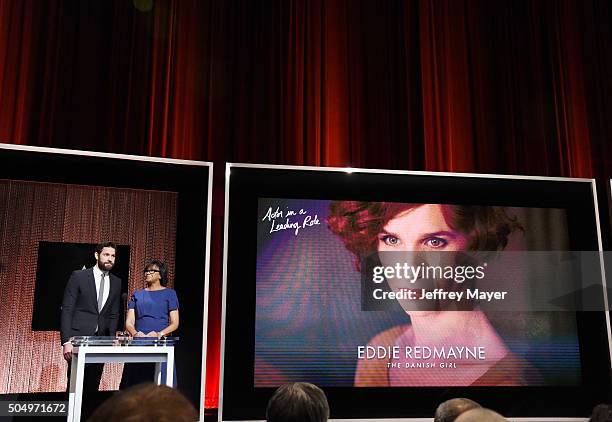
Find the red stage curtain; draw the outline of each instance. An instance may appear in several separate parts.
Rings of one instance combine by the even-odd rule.
[[[612,10],[608,1],[436,0],[406,1],[324,0],[213,1],[190,0],[70,1],[0,0],[0,142],[214,161],[216,165],[214,198],[208,367],[206,405],[214,408],[217,404],[224,165],[225,161],[587,177],[597,177],[602,215],[606,217],[612,161],[612,120],[607,115],[612,106]],[[609,230],[608,219],[603,217],[604,229]]]

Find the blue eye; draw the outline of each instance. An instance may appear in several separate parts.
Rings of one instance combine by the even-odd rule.
[[[448,243],[445,239],[438,237],[433,237],[425,240],[424,244],[428,247],[436,249],[445,247]]]
[[[397,246],[400,242],[399,238],[395,236],[391,235],[382,235],[380,238],[380,240],[389,246]]]

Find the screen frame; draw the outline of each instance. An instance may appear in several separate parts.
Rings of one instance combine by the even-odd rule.
[[[213,173],[214,167],[212,162],[158,157],[89,151],[11,144],[0,143],[0,154],[4,151],[40,154],[39,158],[46,154],[50,157],[57,156],[72,156],[89,157],[106,160],[107,164],[112,166],[113,160],[130,161],[146,163],[158,163],[164,165],[172,165],[202,167],[207,168],[207,180],[203,181],[206,185],[205,196],[200,201],[206,201],[206,220],[204,224],[206,232],[203,237],[205,250],[203,255],[204,261],[203,271],[204,279],[202,303],[203,303],[202,338],[201,352],[202,356],[201,363],[201,378],[199,396],[199,420],[204,421],[204,407],[206,376],[208,321],[208,310],[210,275],[210,254],[211,232],[212,204]],[[27,180],[36,182],[65,183],[33,178]],[[22,396],[35,393],[18,393]],[[8,394],[0,396],[13,396],[16,394]],[[87,184],[75,182],[74,184]]]
[[[553,182],[569,182],[589,184],[592,197],[595,216],[597,243],[598,251],[602,254],[602,238],[595,179],[537,176],[485,174],[415,171],[351,168],[281,165],[237,163],[226,163],[224,231],[223,268],[223,280],[220,363],[219,400],[218,421],[223,421],[224,386],[225,379],[226,341],[227,305],[228,262],[231,174],[232,168],[273,170],[308,171],[349,173],[358,173],[390,175],[427,176],[459,177],[464,178],[540,181]],[[587,419],[572,417],[512,417],[513,420],[522,421],[582,421]],[[607,335],[608,357],[612,363],[612,339],[610,333],[610,317],[606,311],[605,316],[605,324],[607,328]],[[405,420],[410,421],[432,420],[430,418],[413,418],[337,419],[343,421]],[[603,261],[600,258],[604,299],[607,308],[608,302],[606,291],[605,271]],[[227,419],[233,421],[237,419]]]

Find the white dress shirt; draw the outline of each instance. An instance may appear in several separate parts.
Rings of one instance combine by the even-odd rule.
[[[93,268],[93,272],[96,288],[96,303],[100,293],[101,278],[103,273],[96,264]],[[108,272],[104,272],[105,276],[105,283],[104,288],[103,295],[102,308],[107,300],[109,295],[110,287],[110,278]]]

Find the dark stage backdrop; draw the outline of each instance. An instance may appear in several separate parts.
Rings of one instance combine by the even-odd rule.
[[[75,1],[0,0],[0,142],[214,161],[215,168],[211,254],[211,281],[206,406],[216,407],[219,363],[224,161],[585,177],[597,177],[605,245],[609,247],[608,181],[612,167],[612,118],[612,3],[607,1],[455,0],[438,1],[280,0],[256,1],[153,0]]]

